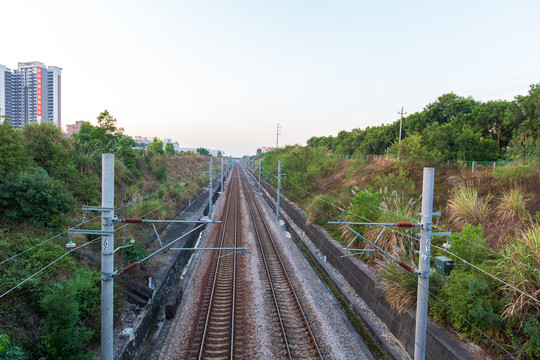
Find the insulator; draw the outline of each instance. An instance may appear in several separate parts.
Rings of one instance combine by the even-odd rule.
[[[408,227],[412,228],[416,226],[416,224],[411,222],[397,222],[397,227]]]
[[[129,265],[118,272],[119,277],[120,276],[132,270],[141,264],[137,261]]]
[[[400,261],[398,263],[399,267],[400,266],[406,270],[411,273],[414,273],[411,267],[404,263]]]
[[[137,218],[124,218],[126,219],[121,219],[121,222],[126,223],[143,223],[143,219]]]

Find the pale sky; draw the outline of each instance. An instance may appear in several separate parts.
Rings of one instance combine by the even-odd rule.
[[[514,95],[527,93],[530,84],[540,83],[540,1],[473,1],[330,1],[308,0],[134,1],[43,1],[22,1],[3,1],[0,7],[0,64],[16,69],[18,62],[35,61],[62,68],[62,122],[64,126],[78,120],[94,120],[102,110],[108,109],[128,135],[155,136],[177,140],[182,147],[203,147],[223,150],[226,155],[239,156],[253,153],[261,146],[276,146],[276,124],[281,123],[280,145],[303,144],[312,136],[335,135],[340,131],[395,122],[402,105],[409,114],[418,111],[444,93],[452,92],[480,100],[512,99]]]

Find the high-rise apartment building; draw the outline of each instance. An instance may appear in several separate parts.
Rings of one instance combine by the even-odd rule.
[[[11,70],[0,64],[0,116],[5,116],[13,127],[19,128],[27,124],[32,123],[51,122],[60,127],[61,123],[61,68],[52,66],[46,67],[42,62],[19,62],[17,70]],[[0,121],[4,121],[2,117]]]

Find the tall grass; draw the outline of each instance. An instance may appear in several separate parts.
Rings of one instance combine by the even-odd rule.
[[[497,221],[507,228],[511,232],[518,228],[522,228],[532,222],[532,219],[529,212],[526,207],[526,206],[530,199],[521,188],[516,186],[503,193],[496,208],[495,212],[497,219]]]
[[[385,298],[392,307],[399,312],[412,308],[416,305],[417,299],[417,290],[418,286],[417,279],[417,275],[409,274],[402,268],[393,261],[389,259],[375,261],[379,266],[381,278],[384,280],[384,288]],[[414,268],[416,267],[414,252],[410,250],[407,250],[402,247],[396,247],[394,251],[398,259]],[[429,288],[432,293],[436,294],[440,291],[442,284],[442,275],[435,271],[430,271],[430,275]]]
[[[380,189],[382,200],[379,207],[378,217],[375,222],[386,223],[392,223],[404,221],[411,221],[416,218],[416,214],[419,210],[419,201],[411,198],[406,199],[403,193],[399,193],[395,190],[389,193],[388,188]],[[381,234],[383,226],[368,226],[366,230],[365,237],[369,240],[373,242],[377,241],[376,245],[390,253],[394,253],[394,251],[402,246],[413,251],[416,244],[403,234],[407,230],[393,231],[394,229],[388,228]],[[373,248],[371,245],[367,244],[366,248]],[[379,257],[383,255],[378,254],[375,256]]]
[[[524,231],[510,242],[503,249],[503,254],[509,258],[520,262],[515,262],[504,258],[498,263],[497,268],[500,276],[520,290],[536,298],[540,298],[540,225]],[[506,318],[518,318],[522,323],[531,316],[538,317],[540,313],[540,305],[529,297],[518,291],[504,284],[501,288],[505,293],[507,303],[503,316]]]
[[[450,221],[457,229],[462,230],[467,224],[471,224],[475,226],[479,224],[485,225],[490,215],[489,204],[493,197],[493,196],[489,194],[484,197],[479,197],[477,189],[469,185],[464,185],[460,184],[454,189],[448,204]]]

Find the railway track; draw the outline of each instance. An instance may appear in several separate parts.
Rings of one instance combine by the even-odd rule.
[[[218,248],[241,248],[240,225],[240,188],[242,188],[246,199],[259,252],[263,272],[266,276],[270,299],[269,303],[273,304],[271,324],[277,328],[276,344],[281,344],[274,351],[279,358],[298,359],[322,359],[318,346],[288,275],[282,262],[267,224],[244,173],[236,166],[233,170],[226,194],[226,201],[223,222],[220,226]],[[246,291],[243,274],[246,270],[242,259],[234,250],[222,249],[216,251],[209,275],[209,279],[200,309],[197,328],[194,334],[189,355],[189,359],[246,359],[244,352],[244,339],[250,335],[245,333],[246,325],[244,319]],[[256,251],[251,251],[252,257]]]
[[[281,330],[283,345],[283,357],[291,359],[307,358],[312,359],[323,359],[305,315],[280,256],[271,233],[269,230],[262,212],[257,202],[253,191],[243,172],[241,177],[244,192],[247,199],[249,211],[251,216],[263,266],[267,278],[276,316]]]
[[[199,323],[191,348],[190,359],[201,359],[205,358],[220,359],[231,359],[235,357],[241,357],[241,346],[237,346],[241,336],[237,336],[237,324],[235,320],[238,316],[237,309],[242,301],[237,295],[238,259],[236,251],[228,249],[217,250],[213,263],[209,284],[203,301]],[[226,208],[220,233],[219,248],[234,248],[239,247],[239,233],[240,227],[238,169],[232,173],[232,179],[229,185],[226,201]]]

